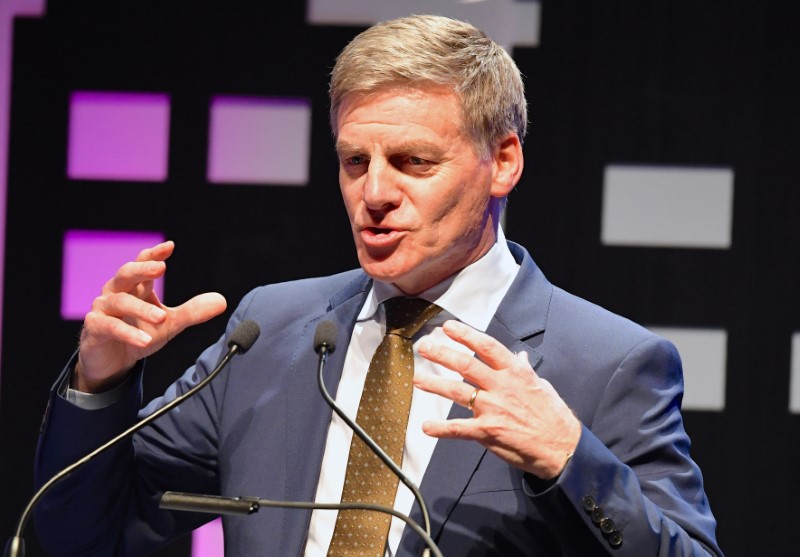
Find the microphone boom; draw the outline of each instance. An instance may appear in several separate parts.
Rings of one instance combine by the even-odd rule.
[[[126,439],[156,419],[194,395],[214,379],[236,354],[246,352],[260,335],[260,329],[254,321],[247,320],[240,323],[231,335],[228,345],[229,349],[214,369],[200,382],[184,394],[179,396],[85,456],[64,468],[49,479],[33,496],[20,517],[13,537],[8,540],[4,553],[5,557],[24,557],[25,553],[24,539],[22,535],[30,515],[34,508],[45,494],[55,485],[67,477],[76,470],[110,448]]]

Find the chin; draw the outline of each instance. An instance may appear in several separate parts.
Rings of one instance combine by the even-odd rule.
[[[374,279],[382,282],[391,283],[397,283],[407,276],[407,272],[386,264],[385,262],[371,260],[367,261],[360,260],[361,266],[365,273]]]
[[[401,275],[385,271],[375,267],[376,266],[366,266],[362,265],[362,269],[372,278],[379,281],[389,283],[394,283],[401,279],[403,275]]]

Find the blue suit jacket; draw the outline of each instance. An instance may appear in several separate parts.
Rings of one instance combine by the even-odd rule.
[[[612,554],[631,557],[721,554],[715,539],[715,523],[704,493],[700,471],[689,455],[689,442],[681,420],[682,374],[678,355],[671,344],[635,324],[552,286],[521,247],[509,244],[522,269],[486,331],[516,353],[525,349],[539,374],[550,381],[585,425],[579,446],[557,483],[546,485],[508,465],[475,442],[440,439],[420,487],[430,509],[434,537],[445,556],[586,556]],[[257,320],[262,331],[259,341],[203,392],[136,435],[132,444],[111,451],[58,486],[37,510],[37,527],[44,542],[56,555],[143,555],[166,540],[198,525],[209,517],[158,510],[157,501],[164,490],[256,496],[271,499],[309,501],[314,498],[331,412],[321,399],[316,383],[317,357],[311,344],[317,323],[328,318],[338,326],[340,348],[329,359],[324,378],[329,389],[335,393],[355,320],[370,287],[370,279],[359,270],[334,276],[259,287],[244,298],[219,342],[207,349],[166,394],[143,410],[144,414],[191,387],[212,368],[226,348],[226,338],[242,319]],[[52,393],[42,433],[37,464],[39,482],[135,421],[141,398],[138,384],[118,403],[101,410],[82,411]],[[231,556],[302,555],[311,512],[263,508],[256,516],[225,518],[226,553]],[[398,555],[419,555],[423,545],[407,527]],[[455,404],[450,416],[468,416],[467,410]]]

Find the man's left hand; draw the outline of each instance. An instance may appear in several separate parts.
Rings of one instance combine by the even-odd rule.
[[[510,464],[545,480],[557,477],[562,471],[577,445],[581,434],[581,424],[564,401],[548,381],[538,376],[531,366],[526,352],[513,353],[495,339],[462,323],[451,320],[444,323],[443,330],[450,338],[474,351],[475,357],[441,345],[437,345],[426,339],[419,344],[419,353],[427,359],[459,373],[465,381],[450,380],[421,373],[414,378],[415,387],[447,398],[462,406],[471,407],[474,418],[424,422],[423,430],[426,434],[439,438],[454,438],[477,441]]]

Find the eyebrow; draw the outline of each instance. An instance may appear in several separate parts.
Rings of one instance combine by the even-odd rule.
[[[409,141],[394,145],[390,145],[387,150],[387,155],[390,157],[397,154],[404,154],[417,153],[432,158],[444,158],[445,150],[438,146],[426,141]],[[338,155],[346,157],[350,155],[366,153],[366,149],[362,146],[344,141],[337,141],[335,148]]]
[[[363,149],[359,146],[348,142],[344,142],[338,139],[335,146],[335,150],[339,156],[345,155],[349,155],[363,152]]]

